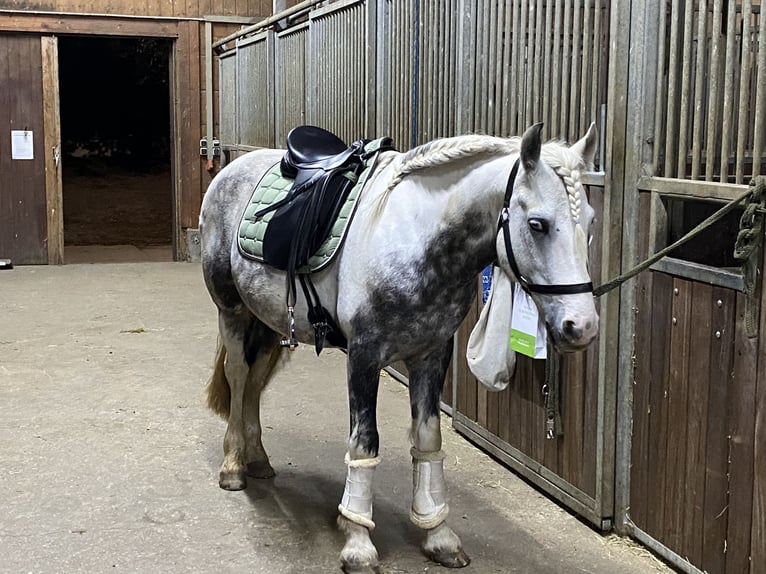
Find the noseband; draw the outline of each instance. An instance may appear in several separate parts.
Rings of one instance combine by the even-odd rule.
[[[502,227],[507,257],[512,271],[519,283],[525,291],[548,295],[564,295],[586,293],[593,292],[592,282],[571,284],[546,285],[530,283],[527,279],[522,276],[518,268],[512,249],[509,224],[509,207],[514,185],[518,172],[520,161],[520,157],[514,164],[507,183],[503,206],[498,223],[498,232]]]

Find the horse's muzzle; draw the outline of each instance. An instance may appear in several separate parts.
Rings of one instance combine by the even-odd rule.
[[[549,325],[549,330],[554,347],[558,352],[563,353],[574,352],[584,350],[595,338],[598,333],[598,316],[594,319],[584,320],[579,322],[571,318],[565,318],[558,328],[553,328]]]

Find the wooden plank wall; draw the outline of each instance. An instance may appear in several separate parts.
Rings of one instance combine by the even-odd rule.
[[[745,297],[736,291],[658,272],[639,275],[637,308],[630,519],[636,526],[707,573],[755,573],[763,571],[766,529],[763,447],[766,385],[763,337],[750,339],[744,333]],[[648,195],[642,199],[642,209],[648,209]],[[646,239],[640,249],[647,251]]]
[[[174,101],[178,111],[174,128],[177,144],[175,180],[179,192],[176,198],[176,241],[181,259],[185,256],[183,228],[196,228],[202,195],[215,174],[217,164],[210,171],[198,155],[197,144],[201,136],[208,133],[206,114],[204,25],[199,19],[207,15],[239,17],[254,22],[270,16],[273,0],[84,0],[34,1],[0,0],[0,21],[0,32],[19,31],[52,34],[115,35],[177,38],[174,53],[175,72]],[[213,65],[213,79],[214,125],[211,133],[218,138],[218,66]],[[214,41],[237,30],[241,24],[215,22],[212,29]],[[27,234],[35,232],[36,226],[31,224],[26,230]],[[44,262],[40,257],[33,257],[30,262]],[[43,132],[39,129],[40,139],[38,145],[42,145]],[[35,95],[28,100],[33,103],[38,99]],[[49,262],[58,262],[54,256]],[[124,18],[111,17],[124,14]],[[42,96],[42,86],[37,89]],[[44,225],[41,233],[47,233]]]
[[[48,262],[47,241],[47,215],[46,206],[44,128],[43,118],[42,53],[39,37],[22,35],[0,35],[0,125],[7,129],[0,138],[0,236],[0,258],[13,256],[15,264],[39,264]],[[32,133],[34,149],[34,160],[12,160],[10,130],[21,130],[27,129]]]

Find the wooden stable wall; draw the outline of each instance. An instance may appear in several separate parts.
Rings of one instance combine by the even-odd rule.
[[[8,126],[0,140],[0,219],[0,258],[11,251],[26,253],[29,263],[48,263],[46,240],[46,203],[44,162],[29,160],[12,160],[10,130],[29,130],[33,137],[35,158],[44,154],[43,127],[43,97],[42,54],[39,39],[21,35],[0,36],[0,126]]]
[[[0,241],[3,257],[12,257],[16,263],[60,263],[63,259],[63,225],[61,221],[60,185],[55,189],[58,165],[52,163],[46,169],[42,164],[52,158],[57,142],[58,117],[46,123],[43,131],[42,110],[58,110],[58,78],[54,73],[46,82],[41,81],[39,59],[45,45],[49,46],[49,60],[57,62],[56,37],[64,35],[83,35],[168,38],[174,41],[171,63],[173,82],[171,86],[173,143],[174,229],[175,256],[179,259],[187,259],[186,230],[196,228],[202,196],[218,166],[200,157],[199,142],[203,134],[218,137],[216,120],[210,130],[207,125],[206,58],[206,31],[215,39],[229,35],[243,25],[259,21],[271,14],[272,0],[88,0],[28,1],[0,0],[0,34],[9,37],[20,33],[34,47],[35,58],[20,60],[6,56],[6,73],[24,83],[16,88],[14,97],[23,92],[27,101],[40,103],[34,122],[41,124],[35,131],[38,161],[4,171],[4,185],[0,192],[0,206],[17,200],[19,194],[25,194],[27,210],[14,210],[13,236],[19,233],[30,238],[28,243]],[[0,116],[0,128],[5,132],[19,117],[10,117],[15,109],[6,108],[5,114]],[[44,177],[34,180],[15,172],[22,167],[27,170],[36,167]],[[213,93],[217,92],[217,66],[212,66]],[[26,74],[22,69],[36,61],[38,66]],[[22,114],[31,119],[29,107]],[[213,105],[217,107],[218,97],[213,96]],[[219,117],[215,108],[211,117]]]
[[[636,303],[637,319],[633,392],[633,424],[628,519],[631,524],[707,573],[763,572],[766,567],[766,430],[763,419],[766,405],[766,350],[763,335],[749,338],[745,332],[746,296],[734,287],[711,284],[710,279],[693,278],[692,267],[679,260],[673,270],[668,264],[639,276]],[[647,193],[642,199],[643,221],[649,221],[651,202]],[[648,252],[648,228],[643,229],[641,251]]]

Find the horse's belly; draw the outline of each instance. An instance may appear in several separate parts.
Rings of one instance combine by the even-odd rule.
[[[232,275],[237,289],[244,304],[256,317],[274,331],[284,336],[288,336],[287,281],[285,272],[277,270],[266,265],[243,257],[234,245],[232,256]],[[329,269],[312,275],[312,280],[323,306],[334,316],[337,297],[335,276],[331,265]],[[297,281],[297,300],[294,307],[295,335],[300,342],[314,344],[314,330],[308,319],[308,305]]]

